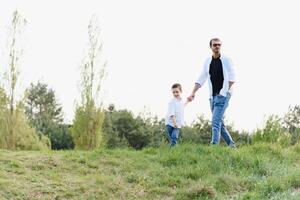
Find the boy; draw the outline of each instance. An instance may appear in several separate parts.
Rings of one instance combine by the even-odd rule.
[[[176,83],[174,84],[173,84],[171,88],[173,95],[173,97],[168,104],[168,109],[167,114],[165,118],[165,123],[169,138],[170,142],[170,147],[172,147],[176,145],[179,134],[180,129],[184,124],[184,107],[187,103],[186,101],[185,104],[182,98],[181,99],[182,88],[180,84]]]

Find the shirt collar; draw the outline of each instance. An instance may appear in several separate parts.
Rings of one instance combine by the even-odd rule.
[[[220,59],[221,58],[221,54],[220,53],[219,57],[215,58],[212,56],[212,60],[216,59]]]
[[[178,100],[176,97],[173,97],[173,100],[177,101],[181,101],[182,100],[181,96]]]

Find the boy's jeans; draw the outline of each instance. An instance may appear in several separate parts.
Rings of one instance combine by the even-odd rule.
[[[176,145],[177,144],[177,140],[179,136],[179,130],[180,130],[179,128],[175,128],[169,125],[166,125],[166,127],[168,134],[171,147],[172,146]]]
[[[220,139],[220,133],[223,138],[227,144],[227,145],[232,146],[234,146],[234,142],[231,137],[231,136],[226,128],[224,124],[224,117],[225,111],[228,106],[228,105],[231,95],[228,91],[226,97],[221,95],[213,96],[210,100],[210,105],[212,113],[212,139],[211,144],[218,144]]]

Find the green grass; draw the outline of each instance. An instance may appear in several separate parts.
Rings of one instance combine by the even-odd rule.
[[[129,149],[117,149],[113,150],[103,149],[91,152],[83,151],[50,151],[46,152],[32,151],[12,151],[0,150],[0,199],[82,199],[86,200],[93,199],[188,199],[279,199],[300,199],[300,145],[287,148],[273,145],[263,144],[241,147],[236,150],[225,147],[217,147],[188,144],[182,144],[170,150],[167,146],[159,148],[147,148],[141,151],[137,151]]]

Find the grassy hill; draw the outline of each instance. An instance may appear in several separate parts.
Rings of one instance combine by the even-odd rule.
[[[279,146],[263,144],[241,147],[236,150],[225,147],[216,147],[187,144],[182,144],[171,150],[167,147],[156,148],[147,148],[141,151],[126,149],[117,149],[113,150],[103,149],[91,152],[81,151],[49,151],[45,152],[33,151],[13,151],[0,150],[0,199],[114,199],[240,199],[300,199],[300,145],[287,148],[283,148]]]

